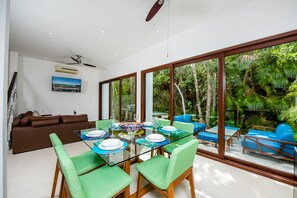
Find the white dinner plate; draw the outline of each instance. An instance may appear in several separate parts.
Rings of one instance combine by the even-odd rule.
[[[143,122],[143,125],[146,126],[152,126],[152,122]]]
[[[105,131],[101,130],[93,130],[95,131],[91,131],[86,134],[87,137],[100,137],[104,135],[105,135]]]
[[[173,126],[164,126],[162,129],[166,131],[176,131],[177,129]]]
[[[161,142],[165,140],[165,137],[163,135],[157,134],[152,134],[148,135],[145,139],[148,141],[153,142]]]
[[[108,139],[103,141],[99,144],[99,148],[103,150],[114,150],[119,148],[123,146],[124,144],[121,140],[117,139]]]

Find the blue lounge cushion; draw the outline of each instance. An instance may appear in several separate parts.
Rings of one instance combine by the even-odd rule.
[[[212,142],[217,144],[218,142],[218,134],[206,132],[202,132],[198,133],[198,139],[204,140],[205,141]],[[225,136],[225,141],[227,140],[228,136]]]
[[[189,122],[187,123],[192,122],[192,115],[190,114],[184,114],[183,116],[184,122]]]
[[[285,123],[280,123],[282,124],[279,124],[276,128],[275,132],[276,136],[277,139],[280,140],[281,136],[284,132],[285,131],[292,131],[292,130],[291,126]]]
[[[174,116],[174,121],[185,122],[190,123],[194,125],[194,133],[196,133],[202,131],[206,128],[206,124],[197,122],[193,122],[192,119],[192,115],[190,114],[186,114],[182,115]]]
[[[194,124],[194,133],[198,133],[197,132],[205,130],[206,126],[207,125],[202,123],[196,122],[192,122],[190,123]]]
[[[252,137],[266,138],[268,140],[262,139],[258,139],[259,142],[264,145],[272,147],[278,150],[282,148],[282,143],[274,141],[276,140],[280,141],[296,143],[293,136],[294,136],[294,132],[291,127],[291,126],[285,123],[280,123],[276,128],[275,132],[266,131],[258,130],[249,130],[249,132],[245,136]],[[289,157],[283,154],[279,154],[279,152],[272,149],[266,147],[262,145],[258,145],[256,141],[253,141],[246,138],[246,140],[244,144],[244,139],[241,140],[241,145],[245,148],[251,149],[256,151],[260,151],[258,146],[260,146],[262,152]],[[293,156],[294,154],[294,146],[289,144],[285,144],[284,148],[281,150],[285,153],[289,154]],[[253,139],[256,140],[256,138]]]
[[[261,143],[260,147],[262,152],[274,154],[278,154],[277,150],[280,149],[280,143],[269,140],[258,139],[260,140],[257,140]],[[257,151],[259,151],[258,143],[254,142],[257,141],[256,138],[252,139],[254,140],[247,139],[246,138],[245,145],[244,144],[244,139],[241,140],[241,145],[246,148],[249,149]],[[276,150],[274,150],[266,147],[261,144],[267,145],[267,146],[275,148]]]

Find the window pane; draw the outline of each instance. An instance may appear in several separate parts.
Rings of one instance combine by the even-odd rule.
[[[133,116],[136,112],[135,101],[136,94],[135,81],[135,77],[129,77],[131,78],[126,78],[122,80],[122,116],[121,114],[122,121],[135,121],[133,120]]]
[[[119,80],[111,82],[111,115],[116,116],[114,117],[118,120],[120,120],[120,81]]]
[[[156,72],[147,73],[145,78],[146,82],[145,87],[146,87],[145,98],[146,96],[145,103],[145,120],[150,121],[154,115],[154,117],[159,117],[167,119],[171,119],[169,118],[170,98],[170,69],[162,69],[164,70],[154,71]]]
[[[176,67],[174,70],[174,121],[184,121],[194,123],[195,132],[198,133],[198,137],[200,140],[199,148],[209,151],[217,153],[217,142],[216,142],[218,135],[215,127],[218,125],[218,110],[217,112],[218,99],[217,86],[218,82],[217,78],[218,62],[218,58],[208,60],[185,65],[184,66]],[[206,124],[206,130],[210,129],[211,132],[203,132]],[[180,116],[185,114],[188,116]]]
[[[225,106],[226,112],[225,125],[234,126],[240,128],[241,136],[231,136],[233,144],[226,150],[226,154],[247,161],[283,171],[293,173],[293,155],[293,143],[294,141],[292,128],[287,120],[282,120],[282,115],[287,114],[296,120],[296,93],[297,83],[296,79],[297,73],[297,42],[289,43],[229,56],[225,58],[226,84],[226,93]]]

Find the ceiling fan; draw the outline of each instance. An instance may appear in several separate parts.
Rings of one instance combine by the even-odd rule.
[[[148,22],[153,18],[163,5],[165,0],[157,0],[149,12],[146,19],[146,22]]]
[[[96,66],[91,64],[84,63],[82,60],[82,56],[80,55],[76,55],[76,57],[70,56],[70,58],[74,61],[76,62],[74,63],[67,63],[67,65],[82,65],[90,67],[92,67],[96,68]]]

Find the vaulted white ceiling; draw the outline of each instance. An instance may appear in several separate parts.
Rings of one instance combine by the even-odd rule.
[[[73,62],[69,57],[78,54],[83,56],[85,62],[96,65],[99,67],[104,67],[111,63],[130,55],[166,39],[171,36],[177,34],[228,12],[249,2],[248,0],[166,0],[164,5],[150,22],[144,22],[149,11],[156,0],[11,0],[10,19],[10,50],[19,52],[21,55],[35,58],[61,62]]]

